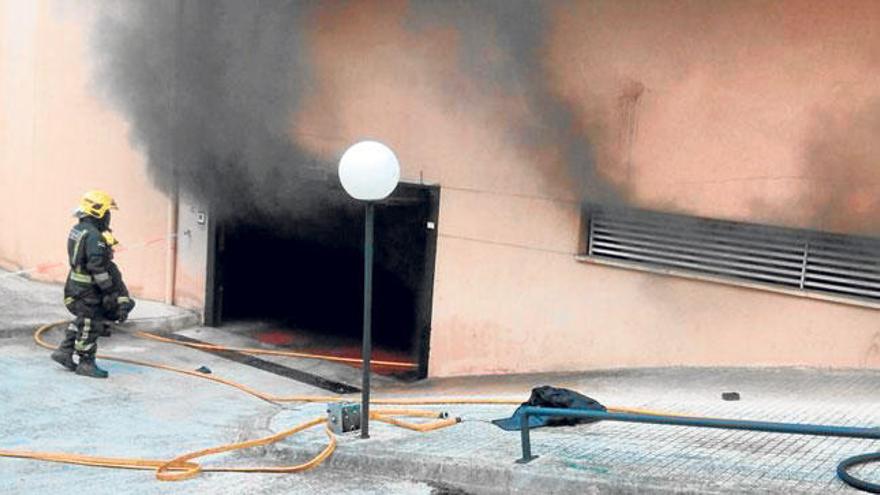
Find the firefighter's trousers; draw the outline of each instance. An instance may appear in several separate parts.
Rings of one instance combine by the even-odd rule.
[[[107,323],[101,304],[93,305],[80,301],[75,301],[67,307],[75,316],[74,320],[70,323],[66,331],[65,336],[59,348],[66,351],[75,352],[82,358],[93,359],[97,351],[97,341]]]

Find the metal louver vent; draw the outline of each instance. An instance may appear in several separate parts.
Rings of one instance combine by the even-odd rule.
[[[684,270],[798,289],[880,300],[880,241],[868,238],[830,234],[642,211],[602,210],[590,211],[589,224],[588,255],[658,268]]]

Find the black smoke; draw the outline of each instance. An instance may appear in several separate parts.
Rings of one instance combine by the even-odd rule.
[[[246,1],[234,0],[132,0],[103,4],[91,39],[96,58],[95,79],[104,94],[130,121],[132,142],[146,155],[152,179],[163,191],[185,190],[220,214],[234,212],[251,214],[313,212],[337,195],[326,192],[334,167],[297,146],[290,138],[291,118],[310,83],[308,52],[302,33],[304,27],[316,21],[316,3],[303,0]],[[613,203],[624,195],[598,173],[591,138],[573,113],[572,104],[555,94],[546,77],[546,41],[553,3],[527,0],[442,1],[415,0],[409,4],[405,21],[413,30],[434,25],[452,26],[460,33],[462,70],[489,90],[522,93],[536,119],[510,123],[512,142],[559,150],[570,169],[579,194],[590,202]],[[346,2],[323,2],[321,8],[343,7]]]
[[[216,213],[290,211],[301,209],[306,196],[316,196],[312,171],[327,169],[325,165],[294,145],[289,137],[290,117],[309,81],[308,63],[303,57],[301,27],[312,9],[307,1],[171,0],[118,2],[103,4],[93,32],[92,43],[96,58],[95,79],[105,96],[129,119],[131,140],[146,155],[152,180],[166,193],[180,187],[211,206]]]
[[[539,0],[450,0],[444,1],[412,0],[409,19],[413,29],[450,25],[455,27],[461,40],[459,58],[464,70],[487,90],[522,94],[536,120],[510,122],[515,140],[539,148],[551,147],[557,149],[567,164],[576,192],[586,202],[597,204],[622,204],[627,193],[606,179],[598,170],[595,138],[599,129],[587,126],[576,117],[575,110],[577,103],[568,101],[554,90],[548,71],[547,42],[554,9],[563,8],[570,2],[550,2]],[[536,168],[546,164],[535,163]]]

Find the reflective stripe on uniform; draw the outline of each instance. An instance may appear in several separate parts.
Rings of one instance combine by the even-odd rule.
[[[102,272],[93,274],[93,279],[100,289],[107,291],[113,287],[113,282],[111,276],[106,272]]]
[[[67,306],[71,304],[75,301],[75,298],[71,297],[66,297],[64,300],[64,305]]]
[[[87,352],[91,350],[95,347],[95,343],[86,343],[79,340],[78,339],[75,343],[75,350],[79,352]]]
[[[88,340],[91,329],[91,319],[87,318],[83,318],[83,327],[81,337],[75,341],[75,347],[76,351],[83,352],[87,352],[91,350],[95,345],[92,341],[92,343],[87,342]]]
[[[79,250],[84,238],[85,238],[88,231],[83,230],[80,234],[76,240],[72,256],[70,260],[70,265],[72,266],[76,265]]]
[[[74,272],[76,271],[71,271],[70,275],[70,279],[76,282],[90,284],[94,282],[92,276],[85,274]]]

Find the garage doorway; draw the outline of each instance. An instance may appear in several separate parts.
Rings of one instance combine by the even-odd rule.
[[[210,326],[251,327],[258,329],[256,338],[292,350],[359,358],[361,349],[363,298],[363,245],[364,205],[348,197],[336,183],[320,184],[325,201],[311,211],[294,217],[259,213],[219,221],[209,230],[208,283],[206,302],[206,324]],[[419,379],[427,376],[439,195],[439,187],[401,182],[392,196],[376,205],[373,304],[373,359],[414,362],[415,369],[385,368],[377,367],[374,371],[406,379]]]

